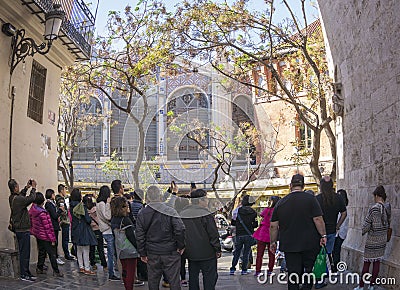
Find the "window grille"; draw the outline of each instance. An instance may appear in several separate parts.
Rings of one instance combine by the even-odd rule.
[[[45,89],[46,81],[47,69],[34,60],[33,59],[32,68],[30,82],[30,88],[29,92],[28,105],[27,116],[41,124],[43,123],[43,113],[44,101]]]

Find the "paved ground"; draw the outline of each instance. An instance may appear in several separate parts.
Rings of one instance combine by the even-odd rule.
[[[51,269],[47,275],[39,275],[37,281],[33,283],[10,279],[0,278],[0,289],[78,289],[87,290],[91,289],[116,290],[124,289],[122,282],[109,282],[106,274],[99,265],[96,276],[87,276],[78,273],[78,268],[76,262],[69,262],[67,261],[65,265],[60,267],[61,271],[65,274],[64,278],[56,278],[51,275]],[[268,283],[264,284],[260,284],[252,274],[244,276],[240,276],[240,271],[237,271],[234,276],[229,276],[229,268],[232,257],[232,253],[224,253],[222,258],[218,261],[219,277],[217,285],[217,290],[263,290],[267,289],[274,290],[282,290],[287,289],[287,285],[281,285],[276,281],[272,284]],[[337,285],[329,285],[322,289],[332,290],[347,289],[353,289],[356,285],[335,284]],[[147,283],[146,285],[136,289],[148,290]],[[277,268],[273,271],[278,275],[279,269]],[[265,259],[263,269],[267,261]],[[31,269],[34,269],[34,265],[32,265]],[[160,289],[168,289],[160,287]],[[182,288],[183,290],[189,288]]]

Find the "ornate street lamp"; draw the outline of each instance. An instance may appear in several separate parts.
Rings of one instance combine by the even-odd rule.
[[[11,45],[12,49],[11,64],[10,74],[12,75],[15,68],[21,61],[24,61],[26,56],[32,56],[36,53],[44,55],[48,53],[52,45],[52,42],[57,39],[60,28],[65,15],[65,13],[61,8],[61,4],[54,4],[52,10],[45,14],[45,30],[44,39],[47,40],[47,44],[42,43],[38,46],[32,38],[25,38],[25,29],[21,29],[17,30],[11,23],[6,23],[2,25],[2,32],[8,36],[13,37]]]

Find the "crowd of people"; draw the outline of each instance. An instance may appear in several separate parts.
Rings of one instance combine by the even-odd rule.
[[[132,289],[147,282],[150,290],[159,289],[160,282],[173,290],[188,286],[192,290],[200,289],[200,272],[203,277],[203,289],[214,290],[218,279],[217,261],[222,252],[218,230],[206,191],[192,184],[189,194],[178,195],[179,188],[173,181],[166,193],[162,193],[159,187],[150,185],[145,192],[139,188],[126,194],[121,180],[114,180],[110,187],[105,185],[100,188],[98,193],[83,195],[80,189],[74,187],[67,198],[65,185],[59,184],[57,196],[53,189],[47,189],[44,195],[36,190],[37,182],[30,179],[22,190],[14,179],[8,181],[10,192],[9,203],[11,210],[9,227],[15,234],[18,244],[21,280],[33,282],[38,278],[30,272],[30,234],[36,238],[38,257],[36,267],[36,275],[46,274],[45,258],[49,258],[54,277],[64,277],[60,267],[65,263],[58,253],[59,232],[62,232],[61,243],[65,261],[76,261],[81,275],[97,275],[96,252],[103,271],[108,272],[109,281],[123,281],[125,289]],[[326,248],[330,266],[327,273],[335,273],[340,259],[341,246],[346,237],[349,220],[346,208],[349,203],[347,192],[342,189],[335,193],[333,180],[327,175],[320,180],[320,194],[315,196],[313,192],[305,191],[304,175],[296,174],[291,179],[289,194],[282,198],[272,196],[267,207],[258,215],[252,206],[255,202],[249,194],[242,196],[239,206],[232,211],[231,223],[235,230],[233,257],[229,273],[234,276],[240,259],[240,275],[249,275],[249,262],[252,258],[251,247],[257,245],[257,250],[254,276],[271,275],[277,258],[282,260],[281,271],[301,276],[305,273],[312,273],[315,260],[322,247]],[[362,233],[367,235],[362,273],[367,273],[372,263],[373,267],[369,289],[373,290],[379,272],[380,262],[384,254],[391,219],[390,206],[386,201],[386,193],[383,186],[378,186],[373,193],[375,203],[369,211],[363,226]],[[324,279],[317,281],[294,281],[289,279],[288,289],[302,289],[321,288],[327,285]],[[262,264],[265,250],[268,256],[268,268],[262,273]],[[123,271],[118,275],[118,259]],[[186,277],[186,261],[188,261],[188,281]],[[362,280],[356,290],[364,288]],[[72,245],[70,249],[70,233]]]

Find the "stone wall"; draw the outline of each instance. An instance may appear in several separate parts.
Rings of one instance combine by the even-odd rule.
[[[348,212],[350,216],[349,234],[344,246],[345,250],[344,259],[349,265],[350,269],[357,271],[361,270],[365,237],[361,238],[362,223],[369,207],[373,202],[372,192],[377,185],[383,185],[386,189],[393,211],[392,226],[395,234],[387,246],[384,263],[379,274],[383,277],[396,277],[400,282],[400,241],[399,237],[400,207],[400,176],[399,172],[400,158],[400,96],[400,49],[399,45],[400,31],[400,0],[362,0],[331,1],[318,1],[336,72],[336,82],[341,82],[343,86],[344,106],[343,126],[344,148],[344,179],[338,179],[338,187],[348,190],[350,202]]]

